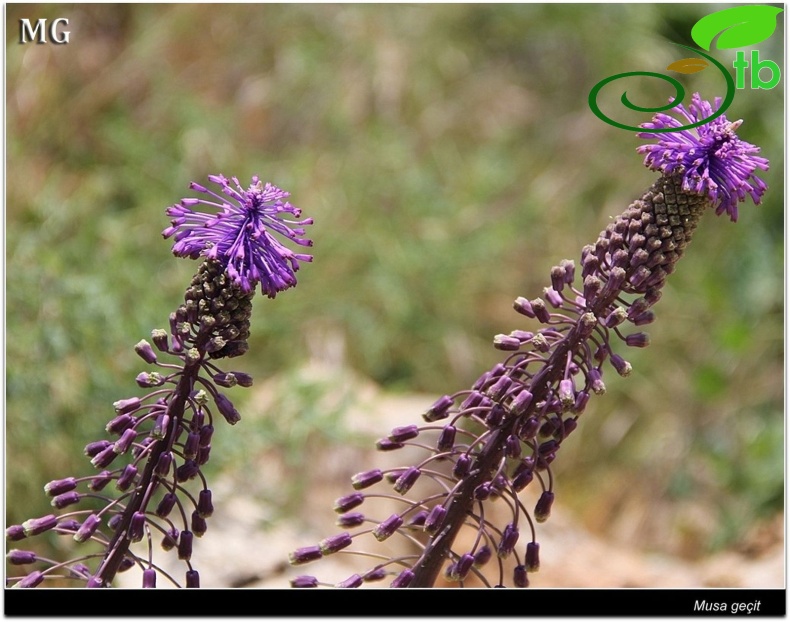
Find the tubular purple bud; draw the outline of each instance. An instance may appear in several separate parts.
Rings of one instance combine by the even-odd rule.
[[[165,413],[160,413],[156,418],[153,428],[151,432],[151,436],[156,439],[161,440],[165,438],[170,422],[170,417]]]
[[[154,329],[151,334],[153,343],[159,350],[163,352],[167,352],[169,348],[168,341],[168,334],[165,330],[161,329]]]
[[[485,391],[491,399],[495,401],[501,400],[513,383],[512,379],[507,376],[501,376]]]
[[[403,443],[393,441],[388,438],[381,438],[376,443],[376,449],[380,451],[392,451],[400,449],[404,447]]]
[[[95,492],[101,491],[106,485],[110,483],[114,477],[112,473],[108,470],[104,470],[96,477],[92,478],[88,486],[89,489]]]
[[[544,288],[544,294],[547,300],[554,308],[558,308],[562,307],[563,303],[562,296],[558,292],[553,289],[549,288]]]
[[[347,547],[352,543],[352,539],[349,533],[345,532],[340,532],[342,533],[328,537],[321,541],[318,545],[322,555],[329,555],[337,552]]]
[[[424,420],[427,422],[433,422],[447,417],[449,410],[455,402],[449,395],[445,395],[440,398],[422,415]]]
[[[575,265],[573,261],[565,259],[560,262],[560,267],[562,267],[564,271],[564,282],[569,285],[573,284],[575,276]]]
[[[437,451],[442,453],[451,451],[454,445],[457,431],[456,427],[452,425],[446,425],[442,430],[437,440]]]
[[[468,454],[465,453],[458,456],[456,463],[453,469],[453,474],[457,479],[461,479],[467,475],[471,466],[471,459]]]
[[[362,585],[363,581],[362,577],[357,574],[353,574],[345,580],[340,582],[335,585],[336,588],[356,588]]]
[[[136,344],[134,348],[135,352],[147,363],[152,364],[157,361],[157,357],[150,344],[146,340],[142,340]]]
[[[119,400],[113,403],[113,407],[119,415],[127,414],[136,410],[141,406],[142,402],[138,396],[130,398]]]
[[[609,276],[604,287],[602,289],[600,293],[600,297],[605,300],[606,300],[617,295],[621,288],[625,280],[626,272],[622,267],[613,267],[610,271]]]
[[[604,394],[606,390],[605,386],[602,380],[602,376],[600,370],[596,368],[591,368],[588,374],[588,378],[592,390],[595,394],[600,395]]]
[[[526,549],[525,562],[526,568],[528,572],[537,572],[540,566],[539,557],[539,543],[535,542],[529,542]]]
[[[650,343],[650,339],[648,334],[640,332],[632,334],[626,336],[625,341],[628,346],[635,347],[647,347]]]
[[[513,581],[515,587],[525,588],[529,586],[529,581],[527,573],[525,566],[520,564],[515,567],[513,573]]]
[[[22,525],[12,525],[6,529],[6,538],[10,541],[18,541],[23,539],[27,537],[24,529]]]
[[[347,512],[356,507],[362,504],[365,498],[363,494],[359,493],[354,493],[338,498],[335,502],[333,510],[338,513],[342,513]]]
[[[204,535],[207,530],[207,523],[205,519],[196,510],[192,512],[190,526],[191,526],[191,530],[195,536],[200,537]]]
[[[22,527],[26,536],[34,536],[45,532],[53,528],[57,525],[58,520],[55,515],[52,514],[28,520],[22,523]]]
[[[91,538],[100,524],[101,524],[101,520],[97,515],[93,513],[86,517],[72,538],[77,542],[84,542]]]
[[[134,428],[127,428],[122,434],[120,439],[113,445],[113,451],[117,454],[123,454],[127,452],[138,435]]]
[[[631,321],[635,326],[639,326],[646,325],[652,323],[655,319],[655,314],[649,310],[635,316]]]
[[[132,542],[137,542],[143,540],[144,528],[146,521],[145,513],[137,511],[133,515],[130,523],[129,532],[129,537]]]
[[[492,487],[490,482],[483,482],[475,488],[473,492],[473,496],[475,500],[482,501],[486,500],[490,496],[492,491]]]
[[[51,481],[44,486],[44,492],[50,496],[55,496],[74,490],[77,485],[77,480],[73,477]]]
[[[41,571],[36,570],[30,573],[17,583],[12,586],[18,588],[33,588],[37,586],[44,580],[45,576]]]
[[[587,300],[588,304],[594,302],[602,288],[602,282],[598,277],[591,275],[584,278],[583,292],[584,298]]]
[[[604,325],[608,328],[613,328],[619,325],[627,319],[627,312],[623,308],[618,306],[605,318]]]
[[[545,522],[550,515],[552,505],[554,501],[554,493],[550,491],[544,491],[536,504],[534,514],[535,520],[540,523]]]
[[[7,553],[7,558],[12,565],[24,565],[34,563],[37,559],[36,552],[17,549],[12,549]]]
[[[118,454],[114,450],[114,446],[110,445],[91,459],[91,463],[94,467],[103,469],[110,465]]]
[[[381,580],[387,576],[387,572],[385,568],[381,567],[377,567],[369,571],[363,575],[363,581],[368,582],[372,582]]]
[[[550,319],[550,314],[546,307],[545,302],[541,298],[537,298],[530,301],[536,318],[542,323],[548,323]]]
[[[133,424],[134,420],[130,415],[124,413],[115,417],[107,424],[105,428],[108,433],[118,435],[120,434]]]
[[[418,425],[410,425],[394,428],[388,438],[394,442],[400,443],[415,438],[419,435],[419,430]]]
[[[86,445],[84,449],[84,454],[89,457],[94,457],[103,450],[110,446],[112,443],[106,440],[101,440],[92,442]]]
[[[408,569],[405,569],[394,579],[390,585],[391,588],[404,588],[408,587],[414,578],[414,574],[412,570]]]
[[[493,340],[493,344],[496,349],[504,351],[517,351],[521,346],[521,342],[520,340],[509,335],[501,334],[496,334]]]
[[[132,484],[137,474],[138,470],[135,466],[130,464],[125,467],[116,483],[116,488],[121,491],[127,490]]]
[[[402,495],[409,491],[421,474],[421,469],[411,466],[401,475],[400,475],[394,485],[394,490]]]
[[[53,498],[51,502],[52,506],[58,509],[62,509],[68,506],[79,502],[81,497],[79,493],[75,491],[64,493]]]
[[[187,561],[190,560],[192,552],[193,535],[191,531],[185,530],[180,533],[178,548],[178,559]]]
[[[189,432],[186,441],[184,442],[183,451],[184,458],[189,459],[193,459],[197,456],[197,452],[199,445],[199,441],[200,437],[198,432]]]
[[[171,469],[172,464],[173,460],[173,455],[170,451],[165,451],[160,454],[157,460],[157,463],[155,467],[155,473],[160,476],[164,477],[168,475]]]
[[[200,588],[200,581],[199,572],[196,570],[188,570],[186,573],[185,582],[186,588]]]
[[[318,587],[318,581],[316,577],[312,576],[304,575],[300,575],[291,580],[290,584],[292,588],[314,588]]]
[[[231,402],[227,397],[219,393],[217,393],[214,397],[218,409],[228,423],[235,425],[241,419],[240,415]]]
[[[179,530],[173,527],[166,532],[161,542],[161,546],[165,551],[169,551],[173,549],[177,544],[179,536]]]
[[[425,532],[431,534],[435,533],[439,529],[448,511],[441,505],[435,505],[430,511],[425,521],[424,528],[423,526]]]
[[[524,441],[528,441],[534,439],[538,432],[541,426],[540,420],[535,417],[529,417],[521,426],[518,431],[519,438]]]
[[[289,560],[291,565],[299,565],[320,559],[323,555],[320,546],[309,546],[300,548],[294,551],[289,554]]]
[[[506,412],[503,406],[498,403],[494,403],[489,411],[486,415],[484,421],[489,428],[495,428],[499,426],[505,418]]]
[[[211,516],[214,510],[211,490],[207,489],[204,489],[200,491],[198,498],[197,511],[201,517],[207,518]]]
[[[397,514],[393,514],[384,521],[380,523],[374,528],[373,533],[374,537],[379,541],[384,541],[397,531],[403,523],[402,517]]]
[[[210,445],[211,441],[214,431],[213,425],[209,424],[201,427],[199,431],[199,447],[206,447]]]
[[[465,411],[465,410],[477,407],[481,402],[482,400],[487,399],[479,392],[476,390],[470,393],[463,401],[460,406],[460,411]]]
[[[574,405],[570,410],[575,414],[579,414],[583,413],[589,400],[590,396],[587,391],[581,391],[577,393],[576,398]]]
[[[520,457],[522,449],[521,447],[521,443],[518,437],[512,434],[506,439],[505,454],[510,458],[515,459]]]
[[[339,516],[336,521],[337,526],[345,528],[352,528],[361,525],[365,520],[364,514],[357,512],[349,512]]]
[[[203,465],[207,463],[209,459],[210,455],[211,445],[203,446],[199,447],[198,455],[196,461],[198,465]]]
[[[161,518],[166,518],[171,512],[177,501],[177,496],[172,492],[168,492],[163,497],[159,503],[155,511],[156,515]]]
[[[157,579],[156,571],[150,568],[143,571],[142,584],[142,588],[156,588],[156,577]]]
[[[512,523],[508,523],[505,528],[497,550],[497,556],[504,559],[512,553],[519,537],[519,531],[516,525]]]
[[[136,383],[143,388],[148,388],[160,386],[165,383],[165,379],[158,372],[141,372],[136,377]]]
[[[522,297],[518,297],[514,302],[513,306],[517,312],[530,318],[536,318],[535,312],[530,301]]]
[[[566,270],[564,266],[554,266],[551,270],[551,281],[552,287],[557,293],[562,291],[566,281]]]
[[[612,354],[610,358],[611,363],[621,377],[626,377],[631,374],[632,369],[631,365],[621,357],[616,354]]]
[[[352,486],[355,490],[360,490],[368,487],[380,482],[383,478],[382,470],[377,469],[361,472],[356,474],[351,478]]]
[[[474,565],[478,567],[485,565],[491,558],[493,554],[491,548],[487,545],[483,545],[474,555]]]
[[[423,528],[428,515],[428,512],[424,510],[420,510],[412,516],[409,520],[407,524],[408,527],[417,528],[415,527]]]
[[[181,483],[185,482],[195,477],[200,471],[198,464],[193,460],[187,459],[183,464],[176,469],[176,480]]]
[[[573,383],[569,377],[560,381],[558,395],[560,401],[564,409],[568,409],[575,403],[575,399]]]
[[[60,521],[57,526],[57,531],[60,533],[69,532],[67,533],[72,533],[76,532],[79,528],[81,523],[74,518],[67,518]]]
[[[517,474],[513,477],[512,484],[512,488],[517,492],[519,492],[525,488],[530,484],[534,477],[533,470],[522,470]]]

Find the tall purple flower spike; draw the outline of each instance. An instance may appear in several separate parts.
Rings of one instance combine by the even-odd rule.
[[[312,262],[312,255],[294,253],[277,239],[280,236],[300,246],[312,246],[312,241],[302,237],[305,233],[303,226],[313,224],[313,219],[290,220],[285,217],[289,214],[298,219],[302,211],[285,200],[290,194],[269,183],[264,184],[257,176],[253,176],[249,188],[244,190],[235,176],[229,180],[222,175],[209,175],[208,179],[221,187],[224,197],[194,182],[190,183],[190,188],[215,199],[187,198],[167,209],[167,214],[172,217],[171,226],[162,232],[165,238],[176,236],[172,251],[175,255],[194,259],[203,256],[220,262],[233,282],[246,292],[253,291],[259,282],[262,292],[272,299],[280,292],[296,285],[295,273],[299,268],[299,261]],[[217,214],[194,211],[190,208],[200,204],[220,210]]]
[[[732,221],[736,221],[738,216],[737,203],[745,200],[747,193],[758,205],[767,187],[763,181],[754,174],[756,169],[768,171],[768,160],[758,155],[760,148],[738,138],[735,132],[741,125],[742,120],[731,122],[723,114],[709,123],[694,129],[668,133],[643,132],[638,134],[639,138],[658,139],[658,143],[637,147],[637,153],[646,154],[645,165],[666,175],[679,174],[683,180],[683,190],[706,196],[713,203],[717,214],[728,213]],[[666,114],[656,114],[652,121],[641,126],[646,129],[660,129],[678,127],[701,120],[712,115],[714,110],[710,103],[701,99],[699,93],[695,93],[687,110],[681,103],[672,110],[684,118],[683,122]],[[719,109],[721,98],[715,98],[715,109]]]
[[[423,424],[397,427],[376,443],[379,451],[395,452],[409,445],[411,458],[391,469],[367,468],[351,478],[354,492],[336,500],[337,525],[343,527],[343,550],[310,545],[293,552],[290,563],[301,566],[332,554],[352,554],[373,566],[347,577],[323,582],[310,574],[293,578],[292,587],[355,587],[367,582],[388,580],[390,587],[432,587],[440,575],[450,584],[525,587],[540,565],[536,526],[549,518],[555,498],[556,481],[551,469],[569,435],[575,431],[591,397],[605,393],[604,373],[631,374],[631,364],[617,352],[619,344],[642,349],[650,340],[639,328],[655,321],[653,306],[660,300],[666,279],[675,270],[704,212],[711,208],[737,218],[736,203],[749,195],[758,203],[767,187],[753,172],[768,169],[768,161],[755,155],[760,149],[739,139],[734,131],[740,124],[721,117],[695,131],[656,134],[644,131],[642,138],[657,138],[660,143],[641,147],[647,166],[663,173],[659,179],[601,232],[595,243],[582,248],[580,266],[565,258],[551,269],[550,284],[539,298],[517,297],[513,308],[533,324],[493,338],[494,345],[505,357],[468,388],[442,396],[422,416]],[[695,95],[688,111],[680,105],[674,109],[690,122],[712,114],[710,105]],[[681,127],[680,121],[660,113],[647,128]],[[377,547],[382,539],[404,545],[387,551]],[[532,508],[527,507],[527,487],[532,491]]]
[[[115,401],[113,417],[104,426],[109,437],[89,443],[84,450],[97,474],[53,480],[44,487],[58,513],[34,518],[6,528],[7,541],[15,543],[43,533],[66,535],[78,543],[93,542],[93,548],[67,561],[58,561],[40,557],[33,550],[12,548],[6,555],[12,570],[6,584],[23,588],[36,587],[46,580],[92,588],[111,586],[117,574],[137,567],[143,588],[154,588],[160,578],[179,586],[179,580],[159,566],[153,553],[156,542],[166,551],[172,550],[187,567],[180,584],[192,589],[200,586],[200,575],[191,560],[195,539],[204,536],[215,505],[203,466],[209,461],[216,423],[221,419],[234,426],[242,419],[231,400],[218,388],[251,387],[253,379],[245,372],[221,370],[214,361],[241,356],[247,351],[252,304],[258,282],[269,297],[296,284],[294,273],[300,261],[311,261],[311,256],[294,254],[277,240],[274,233],[306,247],[311,241],[299,238],[310,219],[297,222],[284,219],[287,214],[299,215],[299,210],[284,200],[289,194],[254,177],[248,190],[232,188],[224,176],[209,177],[221,186],[229,201],[195,183],[191,187],[218,200],[186,199],[167,209],[173,225],[163,232],[165,237],[175,236],[174,254],[203,260],[184,295],[184,302],[169,316],[169,329],[153,329],[150,341],[140,340],[133,349],[150,368],[137,374],[136,381],[146,394]],[[192,211],[190,207],[201,203],[221,210],[216,216]],[[332,540],[327,551],[344,543]]]

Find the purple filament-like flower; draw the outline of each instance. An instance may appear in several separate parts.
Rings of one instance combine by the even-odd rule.
[[[738,216],[737,203],[745,200],[747,194],[758,204],[767,187],[765,183],[753,173],[757,169],[768,170],[768,160],[757,155],[760,151],[759,147],[740,139],[735,133],[742,121],[731,122],[723,114],[710,122],[693,129],[667,133],[641,132],[639,138],[658,139],[658,143],[639,146],[637,152],[646,154],[645,165],[666,175],[675,174],[682,175],[684,190],[707,196],[715,206],[717,214],[728,213],[732,221],[736,221]],[[662,113],[656,114],[651,122],[641,125],[646,129],[680,128],[687,123],[695,123],[712,115],[714,110],[710,103],[701,99],[699,93],[692,95],[692,102],[687,109],[680,103],[672,109],[684,118],[684,122]],[[721,97],[714,100],[716,110],[721,106]]]
[[[312,224],[313,219],[289,220],[287,214],[299,219],[301,211],[286,200],[290,194],[269,183],[265,184],[254,175],[250,187],[244,190],[235,176],[229,180],[221,175],[209,175],[209,180],[221,186],[224,197],[194,182],[190,183],[190,188],[215,199],[183,198],[179,204],[169,207],[165,212],[172,217],[171,226],[163,231],[164,238],[175,236],[174,255],[195,259],[204,256],[221,263],[232,280],[245,292],[251,292],[260,282],[262,292],[272,299],[279,292],[296,285],[295,273],[299,268],[299,261],[312,262],[312,255],[295,253],[280,242],[275,234],[301,246],[312,246],[312,241],[301,237],[306,233],[303,226]],[[199,204],[220,210],[218,214],[197,212],[191,208]]]

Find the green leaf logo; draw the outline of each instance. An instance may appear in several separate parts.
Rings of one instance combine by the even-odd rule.
[[[701,48],[710,51],[713,39],[720,34],[717,44],[718,49],[729,49],[753,45],[769,38],[774,32],[776,28],[776,17],[784,9],[766,5],[748,5],[721,10],[706,16],[699,20],[693,27],[691,31],[691,37]]]

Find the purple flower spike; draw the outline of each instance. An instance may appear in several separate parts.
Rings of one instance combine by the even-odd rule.
[[[645,166],[669,176],[674,173],[682,174],[684,190],[706,196],[713,202],[717,214],[728,213],[732,221],[736,221],[738,217],[737,203],[745,200],[747,193],[757,205],[768,186],[754,174],[756,169],[768,170],[769,164],[767,159],[757,156],[759,148],[738,138],[735,132],[741,124],[741,120],[731,122],[722,114],[710,122],[694,129],[668,133],[643,132],[638,134],[639,138],[658,139],[659,143],[639,146],[636,152],[646,154]],[[687,109],[680,103],[672,110],[683,117],[682,121],[661,113],[654,115],[652,122],[640,126],[648,130],[681,127],[688,123],[694,123],[712,115],[714,110],[710,103],[701,99],[699,93],[695,93]],[[716,110],[721,106],[721,97],[714,100]]]
[[[294,253],[279,241],[278,236],[301,246],[312,247],[312,241],[301,237],[305,234],[304,226],[312,224],[312,219],[290,220],[288,214],[298,219],[301,211],[285,200],[290,194],[269,183],[264,184],[256,175],[252,177],[251,185],[244,191],[236,177],[228,179],[221,175],[210,175],[208,180],[220,186],[222,195],[193,182],[190,187],[197,192],[209,196],[209,199],[198,198],[182,199],[181,203],[167,208],[166,213],[172,218],[170,227],[161,232],[165,238],[176,236],[172,250],[175,255],[195,259],[201,255],[221,262],[231,279],[245,292],[252,292],[260,282],[262,292],[272,299],[278,293],[296,285],[295,273],[299,268],[299,262],[312,262],[312,255]],[[190,207],[203,204],[218,213],[195,212]]]

